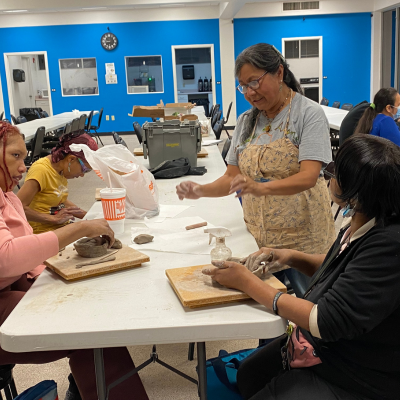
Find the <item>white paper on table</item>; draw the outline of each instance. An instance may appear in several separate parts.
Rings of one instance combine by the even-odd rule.
[[[160,212],[158,216],[160,218],[173,218],[179,214],[186,210],[192,206],[182,205],[162,205],[161,203],[160,208]]]
[[[210,234],[204,233],[204,227],[191,230],[185,230],[186,226],[204,222],[206,221],[199,217],[183,217],[185,218],[167,219],[162,223],[148,223],[136,224],[131,229],[132,239],[132,243],[131,247],[138,250],[153,250],[157,251],[178,253],[185,254],[209,254],[212,248],[208,243]],[[149,234],[155,237],[151,243],[139,245],[134,243],[133,240],[138,234]],[[213,227],[213,224],[207,224],[207,227]]]
[[[222,142],[224,140],[203,140],[201,145],[204,146],[208,146],[215,145]]]

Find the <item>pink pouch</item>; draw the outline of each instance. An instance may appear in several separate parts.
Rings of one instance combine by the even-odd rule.
[[[288,354],[288,361],[291,368],[301,368],[310,367],[322,363],[321,359],[317,356],[313,347],[307,340],[301,332],[299,328],[295,326],[291,335],[289,341],[287,348]]]

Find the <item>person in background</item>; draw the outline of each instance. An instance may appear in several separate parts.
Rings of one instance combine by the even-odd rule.
[[[381,137],[390,140],[397,145],[400,146],[400,131],[398,126],[395,121],[400,117],[400,95],[395,88],[382,88],[375,94],[373,103],[367,108],[359,121],[355,131],[355,133],[363,133]]]
[[[12,191],[18,183],[26,169],[24,162],[27,152],[23,138],[16,126],[0,121],[0,281],[0,326],[6,319],[45,268],[42,261],[58,254],[59,250],[81,238],[103,236],[108,238],[110,247],[114,242],[114,234],[105,219],[77,222],[55,230],[35,235],[27,221],[21,201]],[[66,400],[96,400],[97,396],[93,350],[75,350],[43,351],[24,353],[10,353],[0,348],[0,365],[15,364],[40,364],[52,362],[67,357],[79,392],[74,394],[68,389]],[[135,368],[127,348],[105,348],[104,354],[106,381],[110,384]],[[110,390],[110,400],[132,399],[137,400],[149,400],[138,374],[136,374]]]
[[[248,229],[254,237],[259,247],[289,248],[311,253],[325,253],[335,236],[334,223],[331,210],[328,189],[321,173],[321,168],[332,160],[329,132],[329,126],[323,109],[316,103],[302,95],[302,89],[280,52],[270,44],[260,43],[246,49],[236,58],[235,73],[239,81],[238,90],[253,107],[238,118],[230,149],[226,159],[228,165],[225,174],[214,182],[204,185],[189,181],[182,182],[177,187],[177,193],[180,199],[197,199],[201,197],[221,197],[237,192],[242,199],[244,218]],[[300,297],[308,285],[309,278],[294,270],[287,270],[286,273],[296,294]]]
[[[294,250],[264,248],[251,256],[256,257],[272,255],[273,260],[265,265],[282,264],[289,265],[314,279],[302,299],[279,292],[255,276],[243,265],[226,261],[213,264],[223,268],[209,269],[202,271],[224,286],[241,290],[276,314],[291,322],[287,334],[276,339],[250,356],[240,365],[237,376],[238,387],[244,399],[259,400],[372,400],[394,400],[400,397],[400,367],[397,357],[400,352],[400,343],[395,339],[400,327],[400,270],[399,266],[400,238],[400,148],[389,140],[370,135],[352,135],[339,149],[335,162],[329,164],[324,172],[327,178],[331,178],[330,190],[332,201],[344,208],[346,216],[351,216],[351,221],[341,229],[335,242],[326,254],[308,254]]]
[[[33,229],[35,234],[57,229],[69,223],[69,221],[75,218],[83,218],[87,212],[81,209],[68,199],[68,179],[83,177],[85,173],[92,171],[90,166],[86,160],[82,151],[78,153],[71,151],[69,146],[73,144],[86,144],[91,150],[98,150],[97,142],[82,130],[70,133],[61,137],[57,146],[52,149],[51,154],[36,161],[30,168],[28,172],[23,185],[17,194],[23,205],[26,216]]]

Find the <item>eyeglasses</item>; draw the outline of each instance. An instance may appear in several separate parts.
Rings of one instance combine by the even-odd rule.
[[[82,172],[84,174],[88,173],[89,172],[93,170],[91,168],[87,168],[83,162],[78,158],[77,159],[79,162],[81,166]]]
[[[260,85],[260,82],[259,82],[268,72],[269,71],[265,71],[259,78],[253,81],[252,81],[245,85],[238,85],[236,89],[241,93],[244,94],[246,94],[248,90],[248,88],[252,88],[250,89],[255,90],[259,89]]]
[[[330,178],[336,179],[335,173],[335,165],[334,161],[331,161],[323,170],[323,172],[325,180],[327,180],[332,179]]]

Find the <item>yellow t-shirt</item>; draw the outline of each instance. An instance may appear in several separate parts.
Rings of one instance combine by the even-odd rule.
[[[39,183],[41,189],[34,197],[29,207],[34,210],[41,213],[50,214],[52,207],[56,207],[65,202],[68,196],[67,179],[59,174],[51,165],[51,161],[47,156],[36,161],[30,168],[24,181],[35,180]],[[54,225],[38,222],[29,222],[32,227],[35,234],[41,233],[57,229],[64,225]]]

